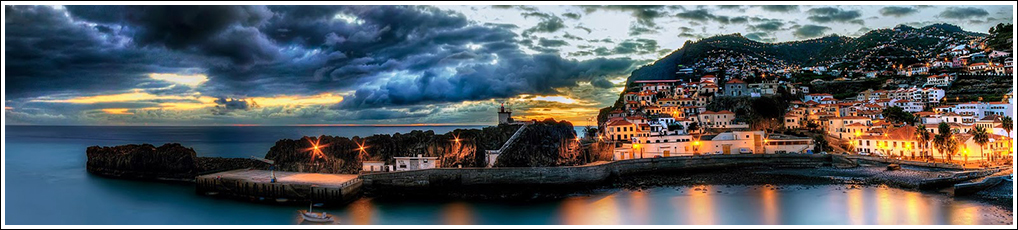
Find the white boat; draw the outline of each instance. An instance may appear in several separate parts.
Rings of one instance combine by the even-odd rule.
[[[320,223],[331,223],[335,222],[335,218],[331,215],[324,212],[313,212],[313,205],[311,205],[308,210],[300,210],[299,212],[304,221]]]

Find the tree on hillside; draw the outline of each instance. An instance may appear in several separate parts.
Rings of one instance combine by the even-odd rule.
[[[698,122],[692,122],[686,127],[687,133],[693,133],[694,131],[698,131],[700,128],[700,124],[699,126]]]
[[[1013,24],[1009,23],[1008,24],[1000,23],[995,26],[989,29],[989,34],[987,38],[987,48],[995,50],[1012,50],[1013,38]]]
[[[915,116],[911,113],[905,111],[900,107],[896,106],[892,106],[883,110],[882,113],[883,117],[888,121],[897,124],[912,124],[915,120]]]

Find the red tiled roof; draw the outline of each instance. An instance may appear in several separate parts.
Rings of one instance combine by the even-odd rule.
[[[616,120],[611,122],[606,126],[626,126],[631,125],[633,124],[623,119],[618,119],[620,120]]]
[[[733,79],[728,81],[727,80],[726,84],[745,84],[745,82],[741,80],[737,79]]]

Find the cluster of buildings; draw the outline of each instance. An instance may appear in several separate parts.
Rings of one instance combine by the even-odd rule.
[[[779,86],[793,95],[808,92],[808,88],[782,82],[773,82],[749,84],[737,79],[727,81],[723,90],[716,85],[718,78],[713,75],[705,75],[695,82],[683,82],[679,80],[657,80],[635,81],[633,85],[623,96],[623,108],[610,112],[607,121],[599,124],[600,133],[597,138],[603,141],[616,143],[615,160],[638,158],[662,157],[703,154],[746,154],[782,151],[789,152],[805,152],[813,150],[813,141],[809,138],[767,133],[749,130],[749,125],[739,121],[733,111],[709,111],[705,106],[718,97],[755,97],[777,95]]]
[[[939,123],[947,123],[961,145],[959,153],[973,160],[999,159],[1012,156],[1011,135],[1002,123],[1003,117],[1013,117],[1013,98],[1010,92],[1004,101],[994,102],[971,102],[951,104],[937,104],[943,96],[942,90],[934,88],[911,88],[886,91],[876,91],[868,90],[860,93],[855,100],[837,100],[825,95],[812,94],[806,97],[813,99],[802,102],[795,102],[784,117],[784,127],[792,129],[800,129],[810,127],[821,130],[830,136],[847,141],[851,147],[851,153],[904,157],[922,156],[924,152],[931,153],[935,159],[947,158],[928,143],[918,140],[916,133],[919,128],[925,129],[934,135],[939,133]],[[911,112],[916,118],[916,123],[895,124],[887,121],[882,114],[883,110],[894,106],[902,107],[905,112]],[[991,140],[984,146],[978,145],[969,133],[976,127],[985,127]],[[830,102],[818,104],[817,100]],[[961,157],[954,156],[955,161]]]

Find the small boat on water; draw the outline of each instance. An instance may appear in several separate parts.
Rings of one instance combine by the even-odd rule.
[[[310,205],[308,210],[300,210],[299,212],[303,220],[308,222],[321,223],[335,223],[335,217],[324,212],[313,212],[313,206],[315,205]]]

